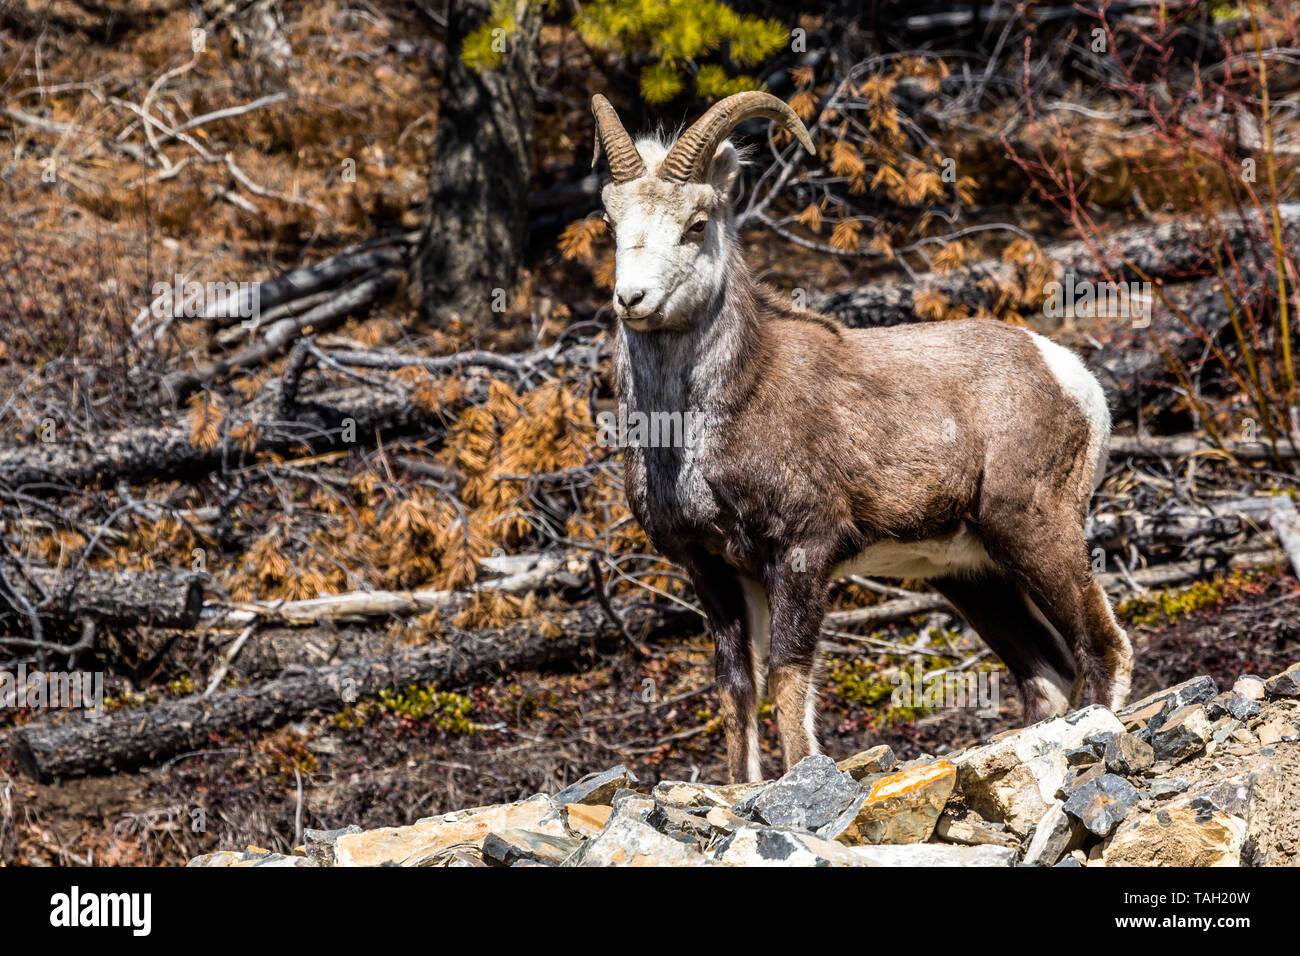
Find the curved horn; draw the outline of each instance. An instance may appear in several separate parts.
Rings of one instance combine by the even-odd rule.
[[[798,140],[809,153],[816,153],[810,135],[796,113],[784,102],[771,94],[759,91],[750,91],[732,95],[716,103],[677,140],[659,167],[659,175],[668,180],[703,182],[709,165],[718,146],[738,124],[754,117],[763,117],[778,122]]]
[[[607,157],[612,177],[617,184],[641,177],[645,171],[644,163],[631,138],[623,126],[612,104],[600,93],[592,97],[591,106],[596,122],[596,134],[592,165],[594,169],[603,149]]]

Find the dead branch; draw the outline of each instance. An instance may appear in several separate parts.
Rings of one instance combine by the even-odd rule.
[[[493,591],[515,595],[542,589],[567,564],[562,556],[550,554],[529,555],[529,566],[500,578],[486,581],[469,591],[452,591],[425,589],[406,591],[357,591],[283,603],[249,602],[231,606],[209,605],[203,609],[203,618],[226,627],[240,627],[262,620],[281,623],[313,624],[325,621],[357,620],[372,617],[421,614],[462,604],[477,591]]]
[[[348,317],[366,310],[394,289],[400,281],[401,273],[395,270],[388,270],[364,276],[319,305],[300,314],[278,320],[267,329],[261,341],[193,369],[173,372],[162,379],[162,391],[174,402],[179,402],[200,387],[222,378],[235,370],[256,367],[279,355],[307,329],[326,330],[340,324]]]

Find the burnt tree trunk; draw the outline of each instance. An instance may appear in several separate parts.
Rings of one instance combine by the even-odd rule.
[[[43,568],[28,568],[24,575],[13,574],[6,578],[17,594],[6,594],[0,587],[0,611],[9,610],[21,617],[31,608],[43,618],[76,619],[88,617],[103,623],[185,629],[192,628],[198,622],[203,602],[203,590],[200,575],[185,570],[169,570],[145,572],[116,572],[82,568],[74,572]]]
[[[25,772],[43,780],[136,767],[208,745],[215,736],[246,728],[271,729],[312,712],[335,713],[352,702],[376,696],[381,690],[434,683],[445,688],[459,687],[504,674],[573,662],[588,654],[611,650],[620,639],[619,629],[593,600],[552,620],[558,635],[532,621],[517,622],[498,629],[462,632],[422,647],[394,649],[380,656],[350,660],[203,697],[197,695],[90,719],[77,714],[50,721],[34,721],[9,732],[7,743]],[[620,603],[623,626],[644,638],[677,631],[694,615],[674,610],[664,613]]]
[[[421,236],[411,271],[411,292],[423,321],[439,327],[456,315],[482,320],[512,289],[521,263],[526,236],[537,41],[541,20],[540,3],[514,0],[515,30],[501,39],[506,47],[495,69],[475,72],[460,55],[464,39],[488,21],[493,5],[489,0],[451,0],[448,12],[447,59],[428,195],[423,209]]]

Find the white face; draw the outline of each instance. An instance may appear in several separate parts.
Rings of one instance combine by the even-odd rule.
[[[665,145],[651,140],[636,144],[648,171],[631,182],[607,184],[601,193],[607,219],[616,237],[616,277],[613,304],[616,315],[631,328],[640,331],[683,330],[695,325],[721,288],[728,244],[729,195],[739,167],[734,148],[724,142],[716,152],[708,183],[678,183],[657,178],[656,171],[666,151]]]

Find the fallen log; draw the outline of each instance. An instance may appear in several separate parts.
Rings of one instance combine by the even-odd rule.
[[[1096,18],[1101,5],[1093,6],[1083,3],[1023,7],[996,3],[985,5],[975,3],[964,9],[911,15],[905,6],[894,16],[901,16],[901,26],[907,33],[927,33],[941,31],[947,39],[958,28],[969,28],[978,22],[985,31],[992,25],[1000,25],[1009,21],[1042,24],[1056,21]],[[1176,11],[1192,5],[1197,0],[1119,0],[1104,5],[1105,13],[1112,23],[1123,15],[1157,9],[1164,11]]]
[[[397,615],[416,615],[447,608],[467,600],[477,591],[495,591],[508,594],[521,594],[540,589],[565,566],[565,558],[559,555],[537,554],[527,567],[500,578],[484,581],[473,590],[455,591],[424,589],[401,591],[356,591],[282,603],[247,602],[232,606],[212,605],[203,608],[202,618],[225,627],[241,627],[259,620],[282,623],[313,624],[325,621],[343,621]]]
[[[914,596],[888,600],[868,607],[827,613],[824,624],[826,628],[837,629],[848,627],[877,626],[904,621],[918,614],[935,611],[953,613],[953,609],[946,599],[937,594],[918,593]]]
[[[34,721],[11,731],[6,738],[24,772],[41,780],[129,769],[208,745],[217,736],[244,729],[270,730],[315,711],[330,713],[384,691],[416,686],[460,687],[507,673],[542,668],[616,647],[621,639],[617,627],[595,601],[544,623],[532,618],[495,630],[455,631],[449,639],[416,648],[394,648],[387,654],[309,670],[253,686],[217,693],[205,698],[200,694],[91,719],[79,714],[59,715],[51,720]],[[649,638],[674,628],[690,611],[664,611],[627,604],[618,609],[623,625]]]
[[[1148,556],[1157,548],[1183,547],[1242,538],[1258,533],[1269,525],[1270,517],[1281,503],[1290,504],[1290,498],[1265,495],[1215,501],[1199,506],[1182,505],[1168,506],[1149,512],[1100,513],[1091,518],[1087,526],[1086,539],[1089,549],[1100,548],[1108,551],[1127,550],[1132,546]]]
[[[376,270],[406,268],[410,254],[410,245],[416,237],[413,233],[387,237],[344,250],[320,262],[292,270],[273,280],[243,285],[211,303],[198,315],[186,319],[212,322],[219,326],[235,325],[251,317],[264,316],[293,302],[344,284],[355,277]],[[168,304],[174,309],[174,301],[163,298],[141,310],[133,323],[133,335],[142,335],[148,328],[156,306]]]
[[[61,491],[71,486],[81,490],[121,481],[190,478],[266,453],[280,453],[299,445],[317,453],[351,447],[420,429],[435,443],[443,434],[445,414],[429,414],[410,400],[410,390],[397,383],[366,378],[365,384],[334,388],[307,398],[298,395],[301,378],[308,365],[317,362],[362,378],[348,367],[388,369],[419,367],[436,374],[474,369],[464,389],[466,401],[476,401],[485,395],[490,375],[507,375],[518,381],[578,357],[587,366],[603,346],[599,343],[582,342],[508,355],[475,350],[446,356],[407,355],[386,350],[323,352],[308,339],[298,340],[278,387],[265,387],[254,400],[226,414],[220,442],[209,449],[193,443],[190,415],[174,414],[163,424],[135,426],[106,433],[20,446],[0,447],[0,486],[35,492]],[[237,441],[231,437],[232,428],[251,425],[255,430]]]
[[[1221,562],[1210,558],[1177,562],[1132,571],[1130,575],[1133,582],[1144,587],[1165,587],[1190,582],[1224,570],[1247,570],[1256,568],[1285,565],[1288,557],[1283,550],[1274,548],[1236,552]],[[1099,576],[1109,592],[1123,589],[1127,583],[1121,574],[1107,574]]]
[[[1295,573],[1300,574],[1300,516],[1292,500],[1285,496],[1278,496],[1269,516],[1269,523],[1286,552],[1289,561]]]
[[[203,587],[200,575],[187,571],[113,572],[84,568],[76,572],[43,568],[28,568],[25,577],[16,574],[8,576],[10,585],[21,590],[24,598],[43,617],[70,619],[90,618],[108,624],[187,629],[197,625],[203,605]],[[7,600],[0,589],[0,608],[7,607],[21,615],[24,610]]]
[[[177,414],[161,425],[142,425],[97,435],[85,435],[66,440],[0,448],[0,483],[11,488],[46,493],[71,487],[80,490],[126,481],[197,477],[225,465],[237,465],[243,456],[283,452],[300,444],[316,452],[353,446],[368,441],[377,433],[385,435],[408,432],[418,427],[438,430],[442,426],[403,397],[382,390],[352,386],[325,391],[309,402],[295,403],[291,421],[279,418],[276,389],[269,389],[248,405],[229,414],[224,422],[222,440],[208,449],[193,443],[189,415]],[[256,428],[247,445],[230,437],[231,427],[250,424]],[[355,438],[351,445],[345,439],[349,433]]]
[[[309,330],[322,331],[335,327],[352,315],[367,309],[397,287],[402,273],[390,270],[364,276],[319,304],[299,314],[278,319],[269,325],[261,340],[236,351],[193,368],[171,373],[162,378],[162,392],[174,402],[180,402],[202,386],[224,378],[233,371],[259,366],[283,353],[293,341]]]
[[[1110,446],[1112,458],[1123,457],[1158,459],[1171,459],[1188,458],[1198,455],[1223,455],[1223,449],[1200,436],[1194,435],[1175,436],[1112,436]],[[1272,461],[1274,450],[1269,444],[1259,441],[1254,442],[1226,440],[1223,447],[1234,457],[1241,461],[1253,463]],[[1286,439],[1281,439],[1276,450],[1277,457],[1286,460],[1300,459],[1300,449]]]

